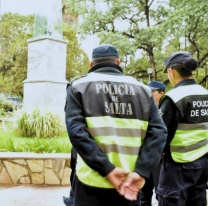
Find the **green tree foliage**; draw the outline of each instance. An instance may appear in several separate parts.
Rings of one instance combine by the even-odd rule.
[[[18,14],[5,13],[2,17],[1,26],[1,48],[0,71],[0,90],[6,93],[14,93],[19,94],[23,96],[23,85],[22,81],[27,78],[27,39],[32,38],[33,27],[34,21],[34,16],[32,15],[26,16],[22,16]]]
[[[97,34],[100,38],[100,43],[111,43],[118,47],[124,69],[126,73],[144,81],[148,81],[146,70],[149,66],[154,69],[152,80],[156,79],[167,84],[168,82],[167,75],[164,75],[162,71],[164,68],[164,59],[174,52],[181,51],[188,51],[192,53],[199,63],[199,70],[195,72],[195,77],[200,84],[207,87],[208,71],[208,66],[207,62],[208,56],[208,52],[207,48],[208,42],[206,35],[208,31],[208,5],[207,0],[158,0],[101,0],[65,0],[68,5],[68,13],[77,12],[83,19],[83,23],[80,25],[82,34]],[[136,55],[139,50],[141,55]]]
[[[2,16],[1,27],[1,47],[0,70],[0,91],[9,94],[15,94],[23,96],[23,82],[27,77],[27,64],[28,48],[27,39],[33,38],[34,15],[24,16],[17,14],[6,13]],[[63,38],[69,41],[67,47],[67,52],[66,77],[68,81],[75,76],[85,72],[89,69],[89,60],[86,54],[80,48],[80,44],[78,43],[78,39],[76,35],[76,31],[68,24],[64,23],[63,30]]]
[[[119,50],[122,62],[126,62],[126,57],[132,61],[132,57],[135,58],[135,53],[139,50],[144,52],[143,55],[148,59],[149,63],[148,67],[141,70],[143,76],[143,70],[149,67],[153,69],[152,79],[156,79],[157,68],[154,53],[154,49],[161,50],[165,34],[166,33],[162,24],[167,14],[164,3],[159,4],[154,0],[118,0],[114,1],[110,0],[103,0],[102,2],[97,0],[68,0],[71,10],[76,12],[82,16],[84,20],[81,26],[81,31],[86,34],[97,33],[101,39],[101,43],[113,43]],[[138,71],[132,71],[132,75],[136,72],[138,73]]]
[[[170,4],[169,21],[166,22],[169,24],[169,32],[174,35],[175,39],[178,43],[177,50],[186,50],[192,53],[195,57],[197,59],[199,68],[197,72],[195,72],[195,77],[199,83],[206,87],[207,87],[206,82],[208,78],[208,63],[207,65],[208,57],[208,52],[207,48],[208,42],[207,36],[208,28],[208,4],[207,0],[182,0],[184,1],[176,0],[170,0]]]
[[[67,45],[67,50],[66,69],[66,79],[69,81],[74,77],[83,73],[85,73],[89,70],[89,66],[90,64],[89,59],[85,52],[80,48],[80,44],[78,43],[78,39],[76,35],[76,30],[72,28],[69,24],[63,23],[63,38],[69,41]]]

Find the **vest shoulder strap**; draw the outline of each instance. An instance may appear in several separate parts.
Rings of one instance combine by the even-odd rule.
[[[197,95],[208,95],[208,91],[206,89],[199,85],[195,84],[196,85],[187,85],[178,87],[171,90],[163,96],[165,97],[166,96],[170,97],[173,101],[175,103],[176,103],[185,97],[193,95],[199,96]]]
[[[74,82],[74,85],[72,86],[75,86],[82,83],[89,82],[101,82],[105,81],[114,82],[119,82],[132,84],[137,85],[141,87],[146,89],[149,92],[151,92],[151,88],[150,90],[149,86],[145,85],[142,83],[138,81],[134,78],[130,76],[124,76],[112,75],[101,73],[92,72],[90,73],[84,74],[84,75],[80,77],[87,77],[85,78],[79,78],[74,79],[79,81]]]
[[[74,77],[70,82],[69,84],[72,85],[74,81],[75,81],[82,78],[87,76],[88,74],[89,73],[85,73]]]

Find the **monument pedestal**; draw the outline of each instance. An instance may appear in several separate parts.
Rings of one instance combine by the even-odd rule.
[[[55,114],[58,114],[63,117],[64,115],[64,110],[66,94],[66,88],[67,82],[65,78],[66,74],[66,47],[68,41],[60,39],[53,38],[49,36],[42,36],[28,40],[28,63],[27,78],[24,82],[24,106],[27,112],[31,112],[35,108],[37,107],[45,109]]]

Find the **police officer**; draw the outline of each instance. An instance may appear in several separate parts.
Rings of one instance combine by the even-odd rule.
[[[208,91],[196,83],[192,76],[193,71],[197,69],[197,63],[190,53],[186,52],[178,52],[165,59],[166,71],[169,79],[174,88],[165,95],[159,107],[163,114],[162,116],[168,130],[168,138],[165,150],[164,162],[161,168],[159,184],[157,191],[159,202],[159,206],[206,206],[206,188],[208,173],[208,162],[207,158],[208,146]]]
[[[79,206],[115,206],[138,205],[137,195],[144,183],[145,179],[149,177],[151,171],[158,163],[165,145],[167,134],[166,128],[158,111],[151,92],[149,88],[131,77],[125,76],[121,67],[117,49],[113,46],[104,44],[94,49],[92,55],[91,68],[88,73],[77,77],[72,81],[67,90],[66,109],[66,124],[68,133],[72,144],[77,153],[76,172],[72,189],[75,200],[75,204]]]
[[[156,192],[156,190],[159,182],[159,177],[161,165],[161,161],[156,168],[151,172],[150,176],[146,181],[144,186],[141,190],[140,195],[140,205],[143,206],[151,206],[152,204],[152,199],[153,191],[154,187]],[[162,97],[165,93],[166,87],[166,85],[161,82],[157,81],[150,81],[148,84],[153,94],[154,99],[157,105],[159,105],[159,102]]]
[[[157,105],[159,105],[160,100],[165,93],[166,87],[166,85],[161,82],[157,81],[150,81],[148,84],[153,94],[154,99]]]

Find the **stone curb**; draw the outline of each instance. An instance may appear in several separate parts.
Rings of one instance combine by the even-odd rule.
[[[70,186],[70,177],[71,173],[70,164],[70,154],[48,154],[26,153],[0,152],[0,185],[37,185],[41,186],[45,185]]]

